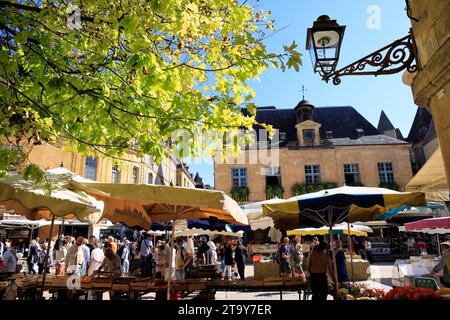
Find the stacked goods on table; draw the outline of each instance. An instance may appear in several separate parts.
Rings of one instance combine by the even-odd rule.
[[[91,288],[94,289],[112,289],[113,281],[113,279],[106,277],[94,277],[96,278],[92,279]]]
[[[443,298],[441,292],[437,291],[433,291],[432,289],[426,288],[421,288],[409,286],[399,287],[393,289],[386,294],[381,300],[412,300],[416,301],[423,300],[442,300]]]
[[[81,289],[91,289],[92,287],[92,277],[88,276],[82,276],[80,280]]]
[[[29,275],[16,274],[14,277],[15,277],[15,282],[18,288],[24,288],[34,286],[38,284],[38,277]]]
[[[257,280],[262,280],[266,278],[273,277],[277,277],[279,274],[279,266],[278,262],[261,260],[262,261],[258,263],[254,263],[254,279]]]
[[[132,281],[130,284],[130,290],[133,291],[148,291],[153,288],[155,284],[152,280],[152,278],[142,278],[138,280],[137,279],[133,280]]]
[[[67,288],[68,276],[64,275],[62,276],[58,276],[50,274],[47,274],[45,280],[45,286],[48,287],[60,287]],[[42,283],[42,276],[39,276],[38,281],[40,283]]]
[[[366,280],[370,278],[371,274],[370,273],[370,265],[368,261],[367,260],[359,259],[353,259],[353,276],[354,280],[358,281],[362,280]],[[346,267],[349,278],[353,277],[351,271],[352,265],[352,264],[350,260],[346,259]]]
[[[339,289],[338,292],[339,295],[342,300],[379,300],[385,296],[386,292],[382,289],[377,289],[371,288],[364,284],[355,283],[351,283],[344,288]]]

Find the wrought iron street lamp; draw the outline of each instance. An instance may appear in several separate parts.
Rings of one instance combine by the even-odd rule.
[[[314,72],[319,73],[323,80],[327,82],[332,78],[333,84],[337,85],[341,83],[340,77],[352,75],[374,75],[393,74],[401,71],[405,69],[411,73],[417,71],[418,59],[417,50],[412,31],[406,36],[350,64],[343,68],[336,70],[345,27],[337,25],[336,20],[331,20],[328,16],[322,15],[313,24],[313,28],[308,28],[307,37],[306,49],[310,51]],[[365,70],[367,66],[375,69],[369,70]]]
[[[336,68],[339,57],[341,45],[346,27],[337,24],[336,20],[331,20],[329,16],[325,15],[321,15],[313,24],[313,28],[308,28],[307,37],[306,49],[309,50],[314,70],[324,77],[332,73]]]

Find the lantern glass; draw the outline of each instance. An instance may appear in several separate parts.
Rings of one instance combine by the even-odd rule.
[[[339,57],[340,49],[342,42],[345,26],[339,26],[335,20],[330,20],[329,16],[321,16],[314,22],[313,27],[308,29],[307,38],[307,43],[306,47],[309,51],[314,71],[322,75],[327,75],[332,73],[336,69]]]

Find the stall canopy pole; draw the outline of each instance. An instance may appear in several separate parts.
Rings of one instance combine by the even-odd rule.
[[[335,289],[336,287],[335,299],[337,298],[338,294],[338,276],[336,262],[336,257],[334,249],[332,232],[332,228],[333,224],[332,217],[333,208],[331,207],[330,206],[328,213],[329,234],[330,236],[330,245],[332,254],[334,270],[335,278]]]
[[[42,282],[42,293],[43,295],[45,285],[46,273],[50,252],[51,241],[54,228],[55,216],[56,215],[52,214],[52,217],[50,229],[50,234],[48,239],[48,243],[45,257],[44,258],[44,264],[43,269],[44,267]]]
[[[439,235],[437,232],[436,237],[437,235],[437,241],[438,251],[439,257],[441,257],[441,253],[440,242]]]
[[[167,300],[170,300],[171,280],[172,276],[172,270],[173,250],[174,245],[175,229],[175,225],[176,219],[177,213],[176,215],[177,206],[175,206],[174,215],[172,222],[172,234],[170,248],[169,267],[169,275],[167,291]]]
[[[31,249],[31,244],[33,237],[34,228],[34,224],[32,225],[31,226],[30,237],[29,241],[28,254],[29,256]]]
[[[64,222],[65,221],[63,217],[60,227],[59,225],[58,238],[57,237],[58,242],[59,240],[63,234],[63,230]]]
[[[352,282],[354,282],[354,276],[353,259],[353,250],[351,234],[350,229],[350,224],[347,220],[348,227],[348,231],[349,235],[348,236],[348,240],[350,252],[351,266],[351,270]]]

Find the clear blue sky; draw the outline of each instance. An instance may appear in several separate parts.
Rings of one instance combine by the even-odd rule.
[[[299,72],[291,71],[282,72],[271,68],[264,72],[258,81],[252,81],[251,84],[256,93],[255,101],[259,107],[272,105],[278,108],[293,108],[301,99],[301,85],[306,87],[305,98],[313,103],[316,107],[325,106],[352,106],[376,127],[382,109],[385,112],[395,127],[400,128],[403,136],[407,136],[417,108],[412,97],[411,88],[402,83],[402,73],[377,77],[369,76],[351,76],[342,78],[342,83],[338,86],[322,81],[318,74],[313,74],[309,52],[305,51],[306,31],[320,15],[327,14],[341,25],[346,25],[345,33],[338,68],[342,67],[406,35],[409,31],[411,24],[405,10],[405,0],[317,0],[313,1],[299,0],[252,0],[248,2],[263,10],[271,10],[278,32],[264,41],[270,52],[281,52],[283,44],[289,44],[295,39],[302,54],[303,66]],[[194,173],[198,171],[207,184],[213,185],[214,181],[212,161],[206,164],[190,163],[190,171]],[[380,11],[380,28],[368,28],[367,21],[374,15],[373,6],[377,6]]]

